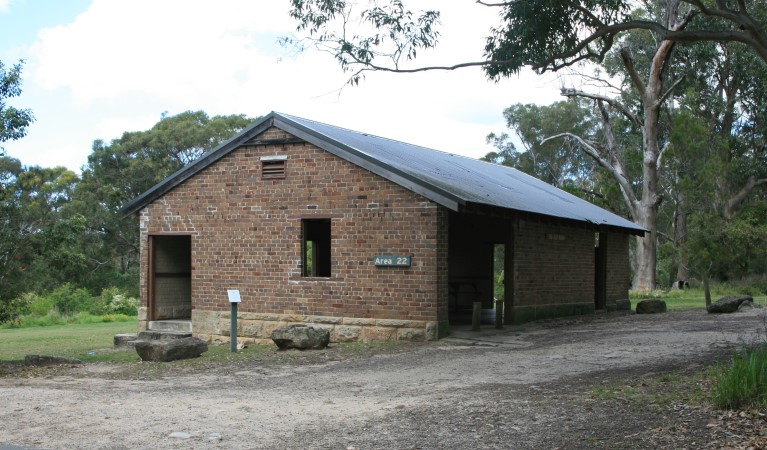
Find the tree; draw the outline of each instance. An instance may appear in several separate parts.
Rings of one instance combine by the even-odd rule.
[[[211,118],[203,111],[189,111],[169,117],[164,114],[159,122],[147,131],[126,132],[119,138],[107,143],[100,140],[94,141],[92,149],[71,203],[66,207],[66,217],[82,216],[86,218],[84,235],[82,240],[83,250],[89,261],[87,276],[82,285],[96,292],[109,286],[134,287],[137,283],[139,244],[139,235],[135,218],[124,217],[117,212],[126,202],[136,197],[182,167],[218,145],[250,124],[253,120],[241,115],[215,116]]]
[[[767,15],[764,0],[719,0],[712,2],[697,0],[665,0],[658,3],[657,20],[631,15],[637,3],[630,0],[515,0],[493,2],[478,0],[477,5],[500,9],[501,24],[491,29],[486,41],[484,59],[425,67],[404,67],[403,63],[414,59],[421,50],[436,47],[439,36],[439,11],[432,10],[415,13],[406,8],[402,0],[372,1],[359,12],[359,21],[353,20],[356,3],[343,0],[291,0],[290,16],[298,22],[297,30],[308,34],[308,38],[297,41],[285,38],[285,42],[311,45],[333,54],[343,69],[353,73],[350,81],[357,83],[364,71],[413,72],[432,70],[453,70],[465,67],[482,67],[490,77],[509,76],[527,65],[538,72],[555,71],[582,61],[600,61],[610,52],[621,34],[641,30],[651,32],[662,41],[686,43],[693,42],[739,42],[750,46],[762,60],[767,62]],[[653,1],[641,2],[647,10],[656,9]],[[679,18],[669,24],[667,16]]]
[[[668,0],[657,2],[646,1],[639,15],[632,8],[637,4],[629,0],[513,0],[494,3],[479,0],[478,4],[501,9],[501,24],[493,28],[486,40],[484,59],[441,66],[406,67],[405,63],[416,58],[418,51],[436,46],[438,38],[439,11],[428,11],[415,14],[405,8],[401,0],[391,0],[382,7],[377,1],[361,12],[358,25],[352,21],[353,3],[340,0],[292,0],[291,16],[298,21],[298,30],[309,34],[299,43],[313,45],[333,54],[343,69],[352,72],[350,82],[357,84],[366,71],[413,72],[429,70],[450,70],[474,66],[482,67],[491,79],[509,76],[527,65],[540,72],[556,71],[583,61],[601,62],[609,55],[619,55],[625,80],[624,88],[631,89],[640,105],[636,108],[619,99],[577,90],[563,91],[564,96],[592,99],[599,111],[604,132],[601,150],[591,142],[580,140],[583,149],[615,177],[633,219],[649,231],[648,237],[638,241],[634,287],[643,290],[656,288],[656,280],[658,207],[663,200],[658,191],[659,163],[662,152],[659,127],[662,108],[680,80],[666,84],[677,43],[706,42],[739,42],[748,45],[763,61],[767,62],[766,8],[764,0],[731,2],[724,0],[705,3],[699,0]],[[622,148],[616,138],[613,113],[618,115],[642,134],[642,185],[638,193],[630,184]],[[634,54],[626,44],[631,36],[644,36],[655,44],[649,52]],[[578,136],[571,133],[567,137],[577,140]]]
[[[587,155],[579,150],[579,143],[568,140],[541,142],[547,137],[567,132],[571,132],[588,140],[597,140],[600,132],[599,122],[587,102],[573,100],[557,102],[547,106],[531,104],[517,104],[505,109],[503,114],[508,128],[513,131],[517,142],[522,144],[522,149],[517,149],[513,138],[505,132],[499,134],[491,133],[487,138],[487,142],[493,144],[498,150],[484,155],[483,160],[514,167],[539,179],[607,208],[621,213],[625,213],[622,203],[615,201],[616,184],[602,175],[598,170],[598,165]]]
[[[4,155],[4,148],[2,144],[8,141],[20,139],[26,135],[27,127],[35,120],[30,110],[26,109],[20,109],[7,105],[6,100],[21,95],[21,68],[23,61],[16,64],[7,70],[1,60],[0,63],[0,156]]]
[[[83,219],[74,217],[68,221],[61,222],[61,210],[70,200],[78,177],[72,172],[62,167],[51,168],[23,167],[16,158],[0,157],[0,265],[0,298],[7,301],[25,291],[42,291],[55,287],[69,277],[76,276],[83,268],[83,259],[76,248],[82,231],[77,223]]]

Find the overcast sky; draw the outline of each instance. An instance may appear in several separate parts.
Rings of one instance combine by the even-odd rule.
[[[529,72],[496,84],[486,80],[480,69],[414,74],[371,73],[358,87],[344,87],[347,77],[329,54],[313,51],[298,54],[277,44],[279,37],[294,34],[295,24],[288,16],[289,0],[0,0],[0,59],[8,66],[24,58],[22,95],[10,101],[13,106],[32,109],[36,119],[26,138],[5,144],[6,152],[26,165],[65,166],[77,172],[85,164],[94,139],[112,140],[125,131],[147,130],[160,119],[162,112],[174,115],[187,110],[203,110],[210,115],[244,114],[252,118],[276,111],[462,155],[480,157],[492,149],[484,143],[486,134],[505,130],[502,110],[515,102],[547,104],[559,100],[559,81],[552,77],[538,77]],[[437,50],[422,55],[418,62],[450,64],[480,59],[487,30],[497,22],[496,11],[469,0],[434,1],[412,0],[405,3],[415,9],[439,8],[442,12],[441,39]]]

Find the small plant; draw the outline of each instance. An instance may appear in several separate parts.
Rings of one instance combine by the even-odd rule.
[[[734,409],[739,409],[751,406],[762,407],[767,407],[767,345],[761,345],[735,354],[731,365],[717,367],[714,371],[714,383],[712,391],[712,399],[715,405],[721,408]]]

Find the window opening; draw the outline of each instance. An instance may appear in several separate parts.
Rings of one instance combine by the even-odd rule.
[[[302,221],[303,237],[303,276],[308,277],[331,277],[331,223],[330,219],[307,219]]]

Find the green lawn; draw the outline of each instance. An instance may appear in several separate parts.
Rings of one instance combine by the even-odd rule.
[[[93,354],[88,355],[96,350],[113,349],[113,338],[115,334],[126,333],[136,333],[138,324],[134,321],[129,322],[113,322],[86,324],[74,324],[8,329],[0,329],[0,361],[21,360],[28,354],[38,354],[78,358],[83,360],[104,359],[103,352],[98,352],[102,356],[96,359]],[[114,356],[118,359],[123,359],[127,354],[133,360],[137,355],[133,352],[116,352]]]
[[[651,298],[660,298],[666,302],[668,310],[678,310],[701,309],[705,309],[705,301],[704,294],[702,289],[688,289],[686,290],[679,290],[667,292],[658,291],[649,293],[645,292],[631,292],[630,297],[632,304],[632,308],[636,307],[636,303],[644,299]],[[731,295],[739,295],[735,293],[721,292],[714,291],[711,295],[712,299],[712,303],[724,296]],[[762,305],[767,306],[767,296],[754,296],[754,302]]]

